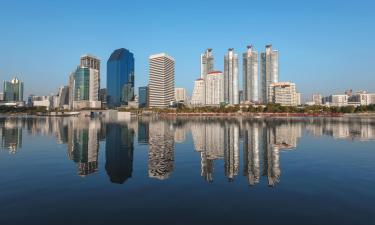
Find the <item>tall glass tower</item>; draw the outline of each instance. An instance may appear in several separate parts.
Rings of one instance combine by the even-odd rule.
[[[238,75],[238,58],[237,54],[234,53],[234,49],[230,48],[225,56],[224,61],[224,101],[232,105],[239,104],[239,86]]]
[[[214,71],[214,57],[212,53],[212,49],[208,48],[203,55],[202,53],[201,56],[201,79],[205,79],[206,75],[210,72]]]
[[[12,102],[23,101],[23,82],[22,82],[16,77],[9,82],[8,81],[4,81],[3,89],[4,93],[4,100]]]
[[[243,84],[244,100],[252,102],[258,102],[258,54],[257,52],[252,45],[251,45],[247,47],[247,51],[243,54]]]
[[[127,49],[122,48],[114,51],[111,55],[107,62],[107,107],[112,108],[117,107],[123,105],[127,105],[130,100],[131,102],[134,98],[134,55]]]
[[[266,45],[266,51],[261,53],[261,72],[260,76],[261,80],[261,87],[260,102],[264,104],[271,102],[271,99],[268,99],[269,93],[269,86],[273,83],[277,83],[279,78],[279,52],[276,50],[272,50],[272,45]]]

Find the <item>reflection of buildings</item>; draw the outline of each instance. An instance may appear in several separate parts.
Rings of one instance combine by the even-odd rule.
[[[174,157],[174,137],[173,130],[171,130],[167,121],[154,121],[149,123],[149,152],[148,173],[150,178],[156,178],[161,180],[168,179],[173,171]]]
[[[20,121],[14,120],[9,120],[3,119],[5,120],[0,120],[0,137],[1,137],[0,141],[0,145],[1,149],[8,149],[10,154],[15,154],[19,148],[22,148],[22,126],[17,122],[21,122]]]
[[[69,128],[68,135],[69,133],[68,142],[68,153],[69,159],[73,160],[77,164],[78,170],[78,175],[85,176],[95,172],[98,170],[98,154],[99,144],[98,133],[100,129],[100,122],[95,120],[84,119],[78,118],[72,118],[69,124]]]
[[[279,184],[279,179],[281,174],[279,158],[279,147],[275,144],[276,140],[275,133],[275,128],[273,127],[265,127],[263,130],[263,147],[263,157],[264,161],[263,168],[263,175],[267,176],[268,180],[268,185],[271,186],[275,186],[278,182]]]
[[[141,144],[148,144],[149,138],[149,122],[138,121],[138,143]]]
[[[260,171],[259,148],[259,138],[260,138],[259,134],[260,130],[258,124],[259,123],[254,123],[250,124],[246,124],[246,126],[244,132],[244,147],[243,151],[244,157],[244,176],[247,176],[249,185],[254,185],[258,183],[259,183],[260,175]]]
[[[191,127],[192,134],[195,147],[196,151],[200,152],[201,162],[201,175],[206,181],[211,182],[213,181],[214,165],[214,161],[224,157],[224,127],[219,123],[194,123]]]
[[[236,124],[230,124],[225,127],[224,138],[224,164],[225,174],[228,178],[229,181],[233,181],[235,176],[237,176],[239,171],[239,126]]]
[[[106,140],[106,162],[105,166],[107,173],[110,178],[111,182],[120,184],[125,182],[129,178],[132,176],[133,160],[133,154],[134,148],[133,144],[134,136],[134,131],[128,128],[127,124],[107,124],[106,131],[107,131]]]
[[[177,143],[181,143],[185,142],[186,138],[186,131],[185,127],[181,126],[179,126],[175,128],[174,137],[174,141]]]

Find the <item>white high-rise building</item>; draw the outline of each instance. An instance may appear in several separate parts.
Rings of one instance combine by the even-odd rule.
[[[187,101],[187,96],[185,88],[175,88],[175,101],[178,102],[184,101],[182,102],[186,103]]]
[[[205,98],[205,104],[208,105],[218,105],[223,102],[224,102],[224,77],[222,72],[220,71],[211,71],[213,72],[209,72],[206,76],[205,83],[205,91],[206,89]]]
[[[233,105],[235,104],[239,104],[239,90],[238,69],[238,57],[236,53],[235,55],[233,48],[230,48],[224,58],[224,101],[228,103]]]
[[[174,101],[174,59],[170,56],[165,53],[158,54],[152,55],[149,58],[149,107],[169,107],[170,103]]]
[[[279,53],[277,50],[273,50],[271,45],[266,45],[266,51],[261,53],[261,72],[260,77],[261,81],[261,85],[260,102],[264,104],[268,103],[273,101],[270,99],[268,99],[269,93],[268,94],[270,84],[273,83],[277,83],[279,79]]]
[[[203,55],[202,53],[201,56],[201,78],[204,79],[208,73],[213,71],[214,69],[214,58],[212,53],[212,49],[208,48]]]
[[[258,82],[258,54],[255,50],[252,45],[251,45],[247,47],[247,51],[243,55],[243,89],[244,99],[245,101],[249,101],[254,103],[259,101],[258,94],[259,89]]]
[[[296,91],[296,86],[294,83],[288,82],[278,82],[276,83],[272,83],[269,85],[269,89],[268,94],[269,92],[268,100],[269,98],[269,103],[274,103],[279,104],[283,106],[297,106],[300,101],[298,100],[299,96],[297,92]]]
[[[205,105],[205,80],[201,78],[198,79],[194,81],[194,87],[192,95],[191,104],[196,106],[201,105],[199,106]]]

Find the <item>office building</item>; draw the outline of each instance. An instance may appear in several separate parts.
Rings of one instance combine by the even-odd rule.
[[[187,103],[187,98],[188,100],[185,88],[175,88],[175,101],[178,102],[182,102]]]
[[[207,74],[205,80],[205,91],[206,89],[205,98],[205,105],[220,105],[220,103],[224,102],[224,77],[222,72],[220,71],[212,71]]]
[[[107,106],[110,108],[118,107],[122,105],[127,105],[129,101],[134,101],[134,55],[128,49],[121,48],[114,51],[111,55],[107,62]]]
[[[212,49],[208,48],[203,55],[202,53],[201,56],[201,79],[205,79],[206,75],[214,70],[214,57],[212,53]]]
[[[252,103],[258,102],[259,98],[258,97],[258,91],[259,87],[258,80],[258,52],[253,49],[255,48],[251,45],[247,47],[247,51],[243,54],[243,91],[244,101],[254,102]]]
[[[147,108],[149,105],[149,93],[148,86],[143,86],[145,87],[139,87],[138,96],[139,94],[138,100],[139,104],[139,108]]]
[[[55,104],[56,108],[63,109],[67,109],[69,104],[69,87],[67,86],[61,86],[59,89],[57,97]]]
[[[2,92],[0,92],[0,101],[4,101],[4,93]]]
[[[10,81],[4,81],[3,86],[3,97],[4,101],[11,102],[22,102],[23,100],[23,91],[24,87],[23,82],[22,82],[16,77],[9,82]]]
[[[224,101],[232,105],[239,104],[239,89],[238,70],[238,57],[236,53],[235,55],[233,48],[230,48],[224,58]]]
[[[322,95],[320,94],[313,94],[312,97],[312,103],[313,101],[315,105],[322,105]]]
[[[338,107],[347,106],[348,104],[349,96],[346,94],[336,94],[323,98],[323,104],[330,106],[334,106]]]
[[[191,104],[195,106],[201,106],[205,105],[205,80],[201,78],[198,79],[194,81],[194,87],[192,95]]]
[[[300,101],[298,99],[299,96],[296,91],[296,86],[294,83],[286,82],[279,82],[275,83],[270,83],[269,88],[268,94],[269,92],[268,100],[269,98],[269,103],[273,103],[282,105],[283,106],[297,106]]]
[[[272,49],[272,45],[266,45],[266,51],[261,53],[261,70],[260,74],[261,84],[261,91],[259,100],[261,103],[266,104],[273,101],[270,99],[268,99],[269,95],[268,90],[269,92],[269,86],[273,83],[277,83],[279,79],[279,52],[275,50]]]
[[[365,91],[359,91],[357,92],[351,96],[349,96],[349,102],[354,103],[358,103],[360,105],[368,105],[375,104],[375,93],[368,93]]]
[[[149,105],[150,107],[159,108],[157,107],[163,108],[168,107],[174,100],[174,59],[170,56],[165,53],[161,53],[159,54],[151,55],[149,58]]]
[[[69,87],[70,91],[69,98],[69,109],[95,108],[101,108],[101,102],[99,101],[100,79],[100,60],[94,56],[88,55],[83,55],[80,60],[80,64],[74,72],[70,74],[69,81]]]

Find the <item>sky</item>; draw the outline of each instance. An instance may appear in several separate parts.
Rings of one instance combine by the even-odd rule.
[[[95,55],[101,59],[101,86],[106,87],[106,63],[111,53],[118,48],[127,48],[135,55],[135,88],[148,84],[148,57],[152,54],[165,52],[175,58],[175,86],[187,88],[188,94],[192,92],[194,81],[200,75],[200,55],[207,48],[213,48],[216,70],[223,70],[224,55],[230,47],[239,54],[240,80],[242,80],[242,53],[246,51],[246,46],[252,43],[259,52],[264,51],[266,44],[272,44],[274,49],[279,50],[279,80],[295,82],[305,101],[313,93],[331,94],[342,93],[347,89],[375,91],[375,1],[354,0],[272,1],[233,0],[229,1],[209,0],[157,0],[118,1],[76,0],[53,1],[30,0],[26,1],[8,0],[0,0],[0,80],[11,80],[15,75],[24,81],[25,96],[30,94],[45,95],[56,93],[59,87],[68,83],[68,76],[79,63],[80,56],[87,53]]]

